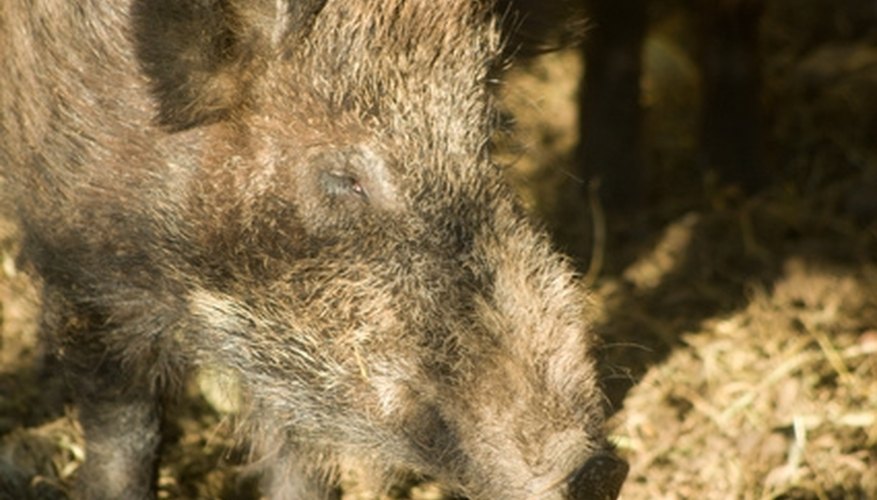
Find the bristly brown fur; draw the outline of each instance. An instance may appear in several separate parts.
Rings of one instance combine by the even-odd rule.
[[[162,399],[191,370],[209,364],[234,377],[245,391],[242,425],[253,445],[255,463],[265,468],[265,493],[274,498],[329,498],[338,469],[355,462],[384,487],[402,469],[432,475],[473,498],[588,498],[592,491],[617,491],[625,469],[606,447],[586,296],[566,262],[552,251],[546,237],[528,222],[487,151],[495,114],[488,80],[494,77],[501,43],[491,9],[470,1],[385,0],[343,1],[133,0],[127,3],[6,0],[0,8],[0,146],[0,173],[25,235],[24,254],[44,283],[43,335],[57,353],[70,380],[88,442],[88,458],[80,474],[80,494],[89,498],[144,498],[153,495]]]

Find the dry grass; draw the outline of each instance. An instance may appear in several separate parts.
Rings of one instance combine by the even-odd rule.
[[[683,345],[661,364],[654,366],[626,398],[624,410],[616,415],[617,439],[630,458],[633,472],[624,490],[624,498],[877,498],[877,311],[877,268],[868,265],[853,271],[821,268],[794,257],[786,263],[782,276],[771,289],[756,288],[747,306],[738,312],[705,320],[699,327],[682,335]]]

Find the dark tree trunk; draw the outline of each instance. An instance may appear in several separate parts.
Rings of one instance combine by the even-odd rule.
[[[642,68],[642,48],[646,27],[645,0],[585,0],[586,13],[591,21],[592,28],[586,36],[584,47],[586,74],[580,100],[580,123],[581,135],[578,162],[583,178],[590,180],[599,179],[601,199],[608,208],[621,210],[634,208],[642,204],[643,190],[643,163],[641,130],[640,83]]]
[[[700,0],[698,13],[703,95],[700,146],[701,160],[706,168],[715,170],[723,183],[735,184],[749,192],[759,188],[765,177],[761,163],[761,94],[762,80],[759,51],[759,22],[763,9],[763,0]]]

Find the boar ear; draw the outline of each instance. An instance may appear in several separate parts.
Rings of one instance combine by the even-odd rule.
[[[142,69],[150,80],[153,95],[158,104],[158,122],[173,131],[226,119],[247,100],[248,89],[252,81],[282,46],[294,44],[306,35],[326,0],[137,0],[132,8],[133,36],[137,56]]]

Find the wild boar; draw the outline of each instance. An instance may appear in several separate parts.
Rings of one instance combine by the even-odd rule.
[[[488,153],[496,116],[491,90],[500,62],[499,26],[490,6],[462,0],[136,0],[122,1],[6,0],[0,4],[0,163],[5,194],[24,232],[23,256],[43,282],[43,335],[64,368],[87,439],[86,461],[79,473],[78,494],[86,498],[153,498],[162,403],[194,368],[215,367],[233,375],[244,392],[243,420],[257,462],[265,466],[264,494],[277,499],[332,498],[340,463],[358,463],[385,485],[401,470],[430,475],[474,499],[615,498],[628,466],[614,455],[603,431],[604,404],[594,359],[595,339],[586,320],[591,307],[571,268],[529,221]]]

